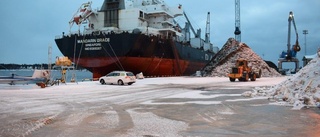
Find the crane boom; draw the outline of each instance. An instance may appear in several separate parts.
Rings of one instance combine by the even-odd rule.
[[[284,52],[284,51],[280,54],[280,58],[278,60],[278,68],[280,73],[285,74],[285,70],[282,69],[282,63],[285,62],[294,62],[295,64],[295,68],[294,72],[297,72],[299,69],[299,61],[296,57],[297,52],[299,52],[301,50],[298,39],[298,33],[295,22],[294,17],[294,15],[292,11],[289,12],[288,23],[288,30],[287,47],[287,52]],[[291,24],[293,24],[295,31],[296,37],[296,41],[295,46],[294,44],[291,50],[290,46],[291,48],[290,40],[291,42]]]
[[[190,24],[192,32],[194,33],[195,37],[199,37],[197,33],[195,31],[190,21],[185,12],[183,12],[184,15],[188,23]]]
[[[294,17],[294,15],[292,11],[290,11],[288,21],[288,42],[287,40],[288,52],[286,53],[290,53],[290,49],[291,43],[290,45],[291,37],[291,21],[293,25],[295,30],[296,38],[296,42],[293,48],[294,51],[297,52],[301,50],[298,40],[299,39],[298,34],[298,33],[295,22]]]

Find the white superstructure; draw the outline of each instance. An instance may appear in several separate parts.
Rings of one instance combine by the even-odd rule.
[[[207,43],[197,35],[196,38],[190,38],[190,23],[186,23],[185,29],[180,26],[175,22],[174,18],[179,16],[183,16],[184,12],[181,5],[177,5],[173,7],[168,6],[163,0],[105,0],[100,10],[93,11],[91,7],[91,2],[86,3],[82,4],[78,11],[74,15],[70,22],[70,30],[75,22],[79,27],[79,31],[82,24],[86,24],[84,34],[101,33],[113,33],[117,34],[125,32],[132,33],[141,33],[141,34],[158,36],[164,38],[172,38],[179,42],[185,43],[189,43],[193,47],[213,51],[213,45],[209,42]],[[198,34],[201,34],[200,29]]]
[[[91,2],[86,3],[81,6],[75,15],[70,22],[71,26],[75,23],[79,25],[86,23],[89,25],[86,27],[87,33],[90,33],[96,31],[110,32],[112,31],[116,33],[125,32],[131,33],[134,31],[140,31],[141,33],[155,35],[168,36],[173,35],[182,36],[182,34],[179,30],[178,24],[174,23],[174,18],[178,16],[182,16],[183,14],[182,6],[178,5],[175,7],[170,7],[161,0],[106,0],[103,4],[101,10],[97,11],[93,11],[91,8]]]

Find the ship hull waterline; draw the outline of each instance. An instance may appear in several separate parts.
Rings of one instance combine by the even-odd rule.
[[[121,66],[122,68],[123,66],[124,70],[130,71],[134,73],[135,74],[142,72],[145,76],[166,77],[173,76],[188,76],[193,74],[197,71],[202,68],[206,65],[205,63],[193,62],[182,60],[179,61],[181,70],[179,70],[178,66],[177,68],[178,64],[176,64],[174,59],[149,58],[133,57],[118,57],[120,63],[118,63],[117,59],[111,58],[106,58],[100,57],[102,58],[87,58],[75,59],[75,62],[79,62],[79,65],[84,67],[93,73],[93,78],[98,78],[106,74],[106,72],[110,72],[116,70],[122,70]],[[106,66],[93,67],[89,67],[91,66],[95,66],[91,64],[98,64],[103,64]]]

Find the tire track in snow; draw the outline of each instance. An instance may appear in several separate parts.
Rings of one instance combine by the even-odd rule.
[[[33,132],[37,130],[38,130],[46,125],[51,124],[54,120],[59,114],[58,112],[57,114],[41,119],[40,119],[36,121],[34,126],[26,131],[25,133],[20,136],[23,136],[24,137],[29,135]]]

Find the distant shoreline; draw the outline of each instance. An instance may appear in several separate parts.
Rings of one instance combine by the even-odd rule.
[[[47,64],[20,64],[9,63],[9,64],[0,63],[0,70],[27,70],[42,69],[48,69],[48,66],[50,65]],[[88,70],[80,66],[76,66],[75,69],[78,70]],[[51,64],[52,68],[52,70],[60,70],[56,68],[53,68],[54,65],[55,67],[55,64]]]

